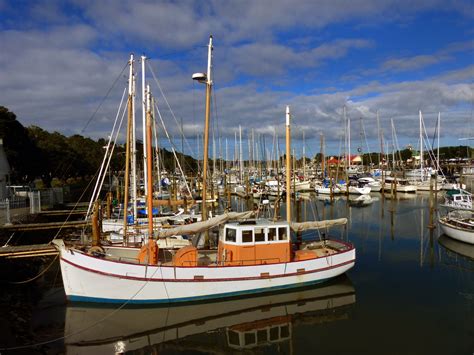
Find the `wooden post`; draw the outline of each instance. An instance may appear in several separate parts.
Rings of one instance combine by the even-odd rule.
[[[117,201],[120,201],[121,199],[121,182],[120,175],[117,180],[118,181],[117,186],[116,193],[116,197]]]
[[[96,200],[94,204],[94,209],[92,217],[92,239],[91,243],[93,247],[100,246],[100,235],[99,220],[100,200]]]
[[[112,202],[112,192],[108,192],[107,195],[106,215],[109,220],[111,218]]]

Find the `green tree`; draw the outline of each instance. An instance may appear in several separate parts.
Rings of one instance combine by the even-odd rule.
[[[23,184],[33,180],[36,172],[39,168],[41,164],[41,154],[29,137],[27,129],[16,119],[16,115],[6,107],[0,106],[0,136],[3,140],[4,149],[11,168],[11,172],[10,176],[12,183],[19,183]]]

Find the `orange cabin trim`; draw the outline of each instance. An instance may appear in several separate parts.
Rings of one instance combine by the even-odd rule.
[[[148,243],[142,246],[138,254],[138,259],[140,263],[147,263],[150,265],[157,265],[158,261],[158,252],[159,248],[155,240],[151,239],[149,239]]]
[[[196,266],[197,264],[197,251],[196,247],[190,245],[179,249],[173,257],[173,261],[172,262],[174,266]]]
[[[223,243],[219,244],[218,253],[218,262],[225,265],[252,265],[269,264],[285,262],[290,262],[290,245],[287,241],[282,243],[262,244],[236,245]]]

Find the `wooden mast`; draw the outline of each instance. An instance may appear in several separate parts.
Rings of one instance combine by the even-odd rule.
[[[207,207],[206,203],[207,197],[207,182],[208,160],[209,131],[210,111],[210,104],[212,83],[211,70],[212,44],[212,34],[209,39],[208,52],[208,63],[206,81],[206,97],[205,120],[204,136],[203,157],[203,164],[202,199],[202,222],[208,219]]]
[[[126,144],[126,152],[125,169],[124,204],[123,210],[124,216],[124,229],[123,227],[124,235],[124,240],[126,243],[126,236],[128,224],[127,218],[128,216],[129,188],[129,180],[130,150],[131,127],[132,121],[133,104],[132,93],[133,67],[133,54],[131,54],[129,63],[130,67],[129,74],[129,85],[128,108],[128,119],[127,123]]]
[[[153,239],[153,191],[152,168],[152,134],[151,111],[151,95],[149,86],[147,86],[146,107],[147,108],[146,115],[146,143],[147,153],[146,157],[147,169],[146,171],[147,175],[147,203],[148,229],[149,239]]]
[[[286,106],[286,210],[287,220],[290,224],[291,220],[291,155],[291,151],[290,146],[291,142],[290,121],[290,110],[289,106]]]

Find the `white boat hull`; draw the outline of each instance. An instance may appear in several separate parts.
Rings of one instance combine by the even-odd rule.
[[[474,229],[469,230],[452,224],[447,217],[444,217],[439,219],[440,226],[443,233],[452,238],[470,244],[474,244]]]
[[[416,193],[417,191],[417,187],[413,185],[397,185],[396,188],[396,192],[409,193]],[[387,192],[390,192],[391,190],[391,185],[386,183],[383,190]]]
[[[349,194],[363,195],[367,195],[370,194],[371,190],[372,189],[368,186],[363,187],[349,186],[348,193],[349,191]]]
[[[333,187],[332,190],[328,187],[319,187],[314,190],[319,194],[327,195],[334,194],[340,194],[341,192],[342,191],[338,188],[340,187]]]
[[[300,182],[297,182],[291,185],[291,189],[293,190],[293,187],[296,192],[302,191],[306,191],[311,190],[311,185],[309,181],[304,181]]]
[[[79,251],[62,247],[60,249],[61,269],[66,295],[69,300],[90,302],[139,304],[156,303],[174,303],[231,297],[306,286],[328,280],[344,273],[355,265],[355,250],[352,246],[345,251],[330,256],[307,260],[284,263],[249,266],[222,266],[194,267],[154,266],[117,261],[91,256]]]

